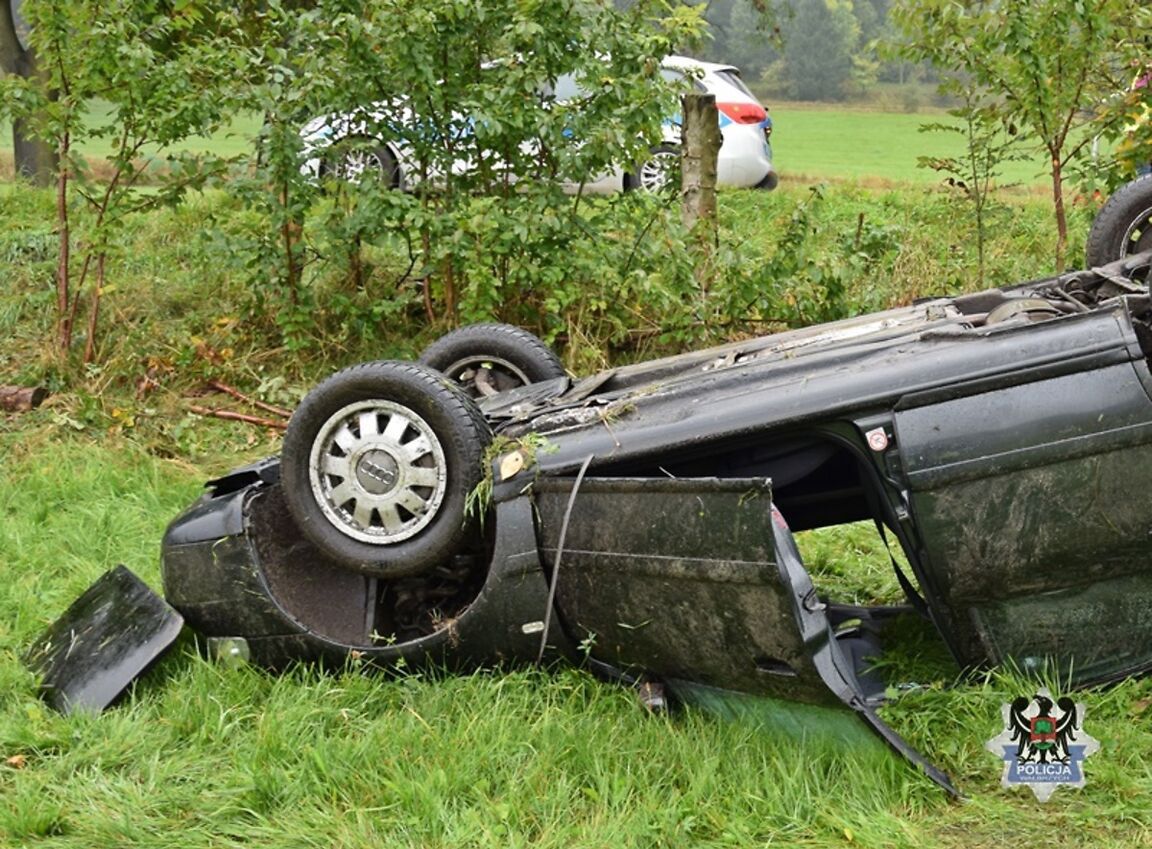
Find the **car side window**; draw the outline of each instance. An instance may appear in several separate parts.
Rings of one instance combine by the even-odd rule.
[[[664,67],[660,69],[661,76],[667,81],[682,85],[685,79],[691,80],[694,88],[698,91],[706,93],[708,90],[701,79],[691,74],[687,74],[679,70]]]
[[[577,81],[573,75],[569,74],[563,74],[556,79],[553,91],[554,96],[556,100],[562,102],[576,99],[587,94],[587,92]]]
[[[737,72],[733,70],[716,71],[717,76],[737,89],[750,97],[755,98],[755,95],[751,92]]]

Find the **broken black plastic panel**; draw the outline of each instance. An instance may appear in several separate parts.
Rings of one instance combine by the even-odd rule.
[[[183,627],[183,617],[125,566],[119,564],[96,581],[34,643],[24,658],[28,667],[40,677],[41,696],[51,705],[65,714],[81,711],[99,712],[113,703],[135,679],[172,646]]]

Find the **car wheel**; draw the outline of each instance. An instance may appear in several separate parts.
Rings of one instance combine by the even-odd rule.
[[[337,179],[352,183],[358,183],[366,179],[375,180],[390,188],[398,187],[398,166],[394,154],[386,147],[366,138],[350,138],[340,142],[325,170]]]
[[[357,365],[334,374],[310,391],[293,415],[285,435],[281,459],[281,482],[288,509],[302,533],[330,558],[364,573],[388,579],[423,573],[471,545],[471,523],[465,509],[467,498],[482,478],[482,456],[492,434],[475,404],[456,386],[434,371],[418,364],[382,361]]]
[[[779,176],[775,171],[771,171],[759,182],[753,188],[768,191],[774,190],[778,187],[779,181]]]
[[[420,362],[439,371],[461,386],[471,398],[480,398],[521,386],[565,376],[566,371],[555,353],[541,340],[529,332],[508,324],[475,324],[449,332],[428,347],[420,356]]]
[[[681,155],[679,146],[667,143],[663,143],[651,149],[649,157],[638,167],[635,175],[627,175],[626,188],[655,193],[671,191],[678,187],[680,177]]]
[[[1104,265],[1135,253],[1152,249],[1152,174],[1127,183],[1116,191],[1095,217],[1087,241],[1086,260],[1089,267]]]

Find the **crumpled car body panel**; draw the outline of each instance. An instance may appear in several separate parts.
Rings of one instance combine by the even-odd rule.
[[[122,564],[109,571],[88,588],[37,640],[25,654],[25,664],[39,676],[41,693],[47,702],[62,713],[99,712],[114,703],[135,679],[145,671],[174,644],[183,626],[183,618]]]

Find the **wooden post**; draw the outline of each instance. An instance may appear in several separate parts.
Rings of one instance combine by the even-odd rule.
[[[702,245],[716,242],[716,185],[718,152],[722,141],[714,95],[700,92],[690,92],[682,98],[683,132],[682,177],[682,220],[685,228],[691,231],[699,229],[705,230],[697,241]]]
[[[715,271],[715,256],[718,245],[718,231],[716,189],[718,151],[722,141],[714,95],[697,92],[685,94],[682,101],[683,128],[682,177],[682,219],[694,257],[694,272],[700,295],[700,317],[706,324],[709,320],[708,294]]]
[[[47,390],[41,387],[33,388],[29,387],[9,386],[0,385],[0,410],[15,412],[27,411],[39,406],[48,395]]]
[[[0,0],[0,72],[5,76],[13,76],[45,82],[46,72],[27,43],[27,26],[20,12],[20,4],[9,0]],[[40,186],[48,186],[53,183],[59,161],[56,148],[45,140],[36,136],[28,121],[21,117],[16,117],[12,123],[15,174],[17,178],[25,178]]]

